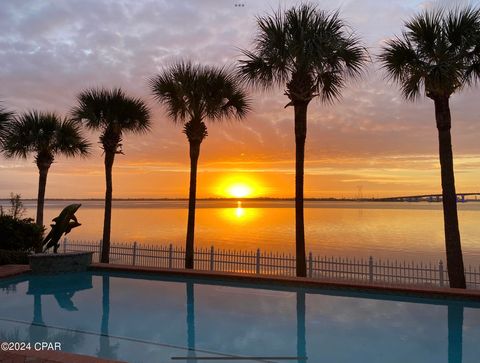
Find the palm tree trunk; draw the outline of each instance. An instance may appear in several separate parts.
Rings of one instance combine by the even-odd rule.
[[[113,189],[112,180],[112,170],[115,156],[115,152],[109,152],[105,151],[105,166],[106,186],[105,201],[104,220],[103,237],[102,241],[101,260],[102,263],[109,263],[110,244],[111,224],[112,198]]]
[[[305,145],[307,126],[307,111],[308,103],[295,103],[294,107],[295,117],[295,131],[296,153],[296,165],[295,188],[295,200],[296,234],[296,273],[297,277],[306,277],[306,259],[305,246],[304,223],[304,169]]]
[[[444,226],[448,274],[449,275],[450,287],[461,288],[466,288],[465,276],[458,221],[457,208],[457,200],[455,187],[453,157],[451,141],[451,116],[449,106],[449,99],[447,96],[442,98],[437,98],[434,100],[435,106],[435,113],[438,132],[439,146],[439,153],[441,169],[441,177],[443,204]]]
[[[37,205],[36,220],[36,224],[43,227],[43,222],[44,204],[47,178],[49,167],[44,165],[39,165],[39,183],[38,188]]]
[[[186,241],[186,245],[185,268],[189,269],[193,269],[194,265],[194,237],[195,219],[196,197],[196,189],[197,169],[198,161],[200,150],[200,141],[190,141],[190,160],[191,164],[190,177],[189,198],[188,213],[187,232]]]

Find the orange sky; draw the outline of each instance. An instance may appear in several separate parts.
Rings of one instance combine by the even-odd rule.
[[[174,125],[148,93],[147,79],[178,58],[219,65],[232,64],[239,58],[238,48],[248,48],[254,35],[254,16],[268,12],[280,4],[272,1],[247,2],[244,8],[235,7],[232,1],[184,1],[172,2],[124,1],[44,2],[11,0],[3,2],[0,12],[0,98],[5,106],[19,112],[30,109],[55,110],[64,114],[72,107],[75,95],[84,88],[95,86],[121,86],[130,94],[144,98],[152,108],[154,115],[152,132],[146,136],[124,137],[124,155],[119,155],[114,166],[114,197],[187,197],[189,176],[188,144],[179,125]],[[305,196],[310,197],[355,197],[360,193],[365,197],[439,192],[440,188],[436,133],[432,103],[427,98],[411,104],[402,100],[396,86],[387,84],[377,64],[373,63],[364,79],[348,85],[341,100],[333,105],[311,102],[306,150]],[[293,113],[291,108],[284,109],[287,99],[280,88],[269,93],[251,92],[253,111],[244,121],[209,125],[209,135],[202,145],[198,179],[198,197],[223,197],[229,186],[240,183],[250,185],[253,196],[290,197],[294,196],[294,152]],[[438,5],[433,1],[396,1],[354,0],[338,2],[332,0],[320,2],[322,8],[334,9],[340,6],[341,13],[364,41],[372,55],[376,54],[382,41],[400,32],[402,21],[423,8]],[[464,91],[452,98],[453,138],[457,185],[459,192],[480,191],[480,108],[479,89]],[[58,159],[50,171],[47,187],[47,198],[64,198],[73,197],[102,198],[104,193],[103,162],[97,134],[88,134],[94,145],[93,155],[85,160]],[[31,157],[28,161],[0,159],[0,197],[7,197],[10,192],[20,193],[25,197],[36,197],[37,171]],[[284,7],[296,1],[281,1]]]

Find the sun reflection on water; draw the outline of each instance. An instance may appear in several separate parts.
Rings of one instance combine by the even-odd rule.
[[[241,217],[245,216],[245,211],[242,207],[241,201],[238,201],[237,204],[236,212],[235,213],[237,218],[243,218]]]
[[[240,223],[245,224],[243,223],[249,222],[257,218],[258,212],[257,208],[246,208],[242,206],[242,201],[237,201],[237,206],[235,207],[222,209],[221,212],[223,218],[229,222],[232,222],[236,224]]]

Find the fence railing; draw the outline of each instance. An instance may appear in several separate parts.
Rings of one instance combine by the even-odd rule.
[[[441,260],[438,264],[375,259],[371,256],[367,259],[345,258],[315,256],[310,252],[307,256],[307,276],[311,278],[320,278],[354,280],[375,283],[413,284],[440,286],[449,286],[448,273]],[[263,252],[259,249],[255,251],[246,251],[217,249],[212,246],[208,248],[196,248],[194,254],[194,267],[198,270],[203,270],[225,272],[239,272],[255,274],[290,276],[295,276],[296,269],[295,256],[291,254]],[[163,246],[159,245],[146,245],[135,242],[131,243],[112,243],[110,249],[110,263],[165,268],[184,268],[185,252],[184,248],[172,245]],[[83,251],[89,251],[94,253],[93,257],[94,261],[99,261],[101,248],[101,241],[72,241],[64,239],[62,248],[64,252]],[[467,288],[480,288],[480,267],[466,266]]]

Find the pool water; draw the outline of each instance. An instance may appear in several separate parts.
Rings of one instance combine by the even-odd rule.
[[[88,273],[53,276],[22,276],[0,281],[0,341],[61,342],[63,351],[133,362],[230,362],[249,357],[258,357],[242,361],[281,362],[411,362],[459,363],[478,362],[480,355],[480,303],[468,301],[416,298],[399,295],[377,295],[352,291],[284,288],[263,286],[257,287],[241,284],[234,285],[220,282],[172,278],[156,278],[135,274]]]

